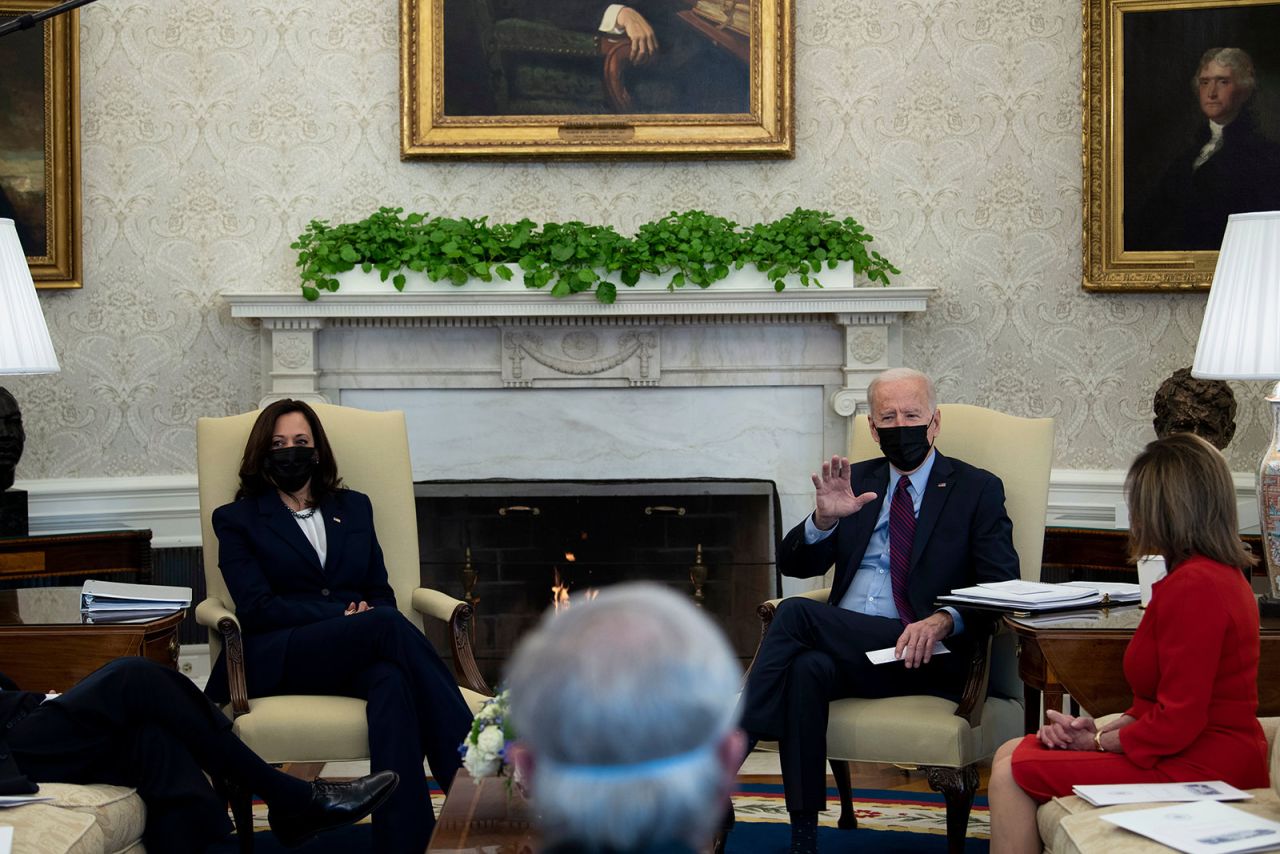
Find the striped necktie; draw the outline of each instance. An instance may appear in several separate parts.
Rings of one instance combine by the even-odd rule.
[[[911,481],[903,475],[898,481],[891,503],[889,526],[890,570],[893,598],[900,618],[905,624],[915,622],[915,615],[909,600],[907,586],[916,522],[912,498],[909,490]]]

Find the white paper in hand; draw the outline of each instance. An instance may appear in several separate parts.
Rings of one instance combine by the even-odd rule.
[[[865,652],[867,656],[872,663],[877,665],[901,661],[895,655],[895,646],[882,649]],[[935,656],[951,652],[941,641],[937,641],[933,648],[932,655]]]

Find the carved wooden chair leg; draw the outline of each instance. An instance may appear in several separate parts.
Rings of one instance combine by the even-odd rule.
[[[963,854],[970,812],[978,784],[978,772],[975,764],[958,768],[930,766],[925,769],[930,786],[934,791],[942,793],[945,799],[948,847],[949,854]]]
[[[837,825],[839,829],[856,829],[858,824],[852,801],[851,763],[832,759],[829,762],[840,797],[841,811]]]
[[[254,830],[252,808],[252,793],[230,781],[215,779],[211,780],[218,796],[230,805],[240,854],[252,854],[254,847]]]

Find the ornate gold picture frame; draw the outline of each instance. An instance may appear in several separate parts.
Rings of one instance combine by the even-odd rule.
[[[0,154],[0,216],[14,217],[37,288],[77,288],[82,285],[79,90],[79,12],[73,11],[46,20],[29,29],[7,34],[0,42]],[[48,7],[46,0],[0,0],[0,22]]]
[[[1083,52],[1084,58],[1083,199],[1084,289],[1094,291],[1204,290],[1210,285],[1227,213],[1280,208],[1280,0],[1084,0]],[[1208,54],[1214,48],[1234,49],[1228,54]],[[1252,86],[1246,72],[1252,67]]]
[[[794,0],[640,0],[625,7],[582,0],[401,0],[401,153],[403,159],[420,158],[784,158],[794,156]]]

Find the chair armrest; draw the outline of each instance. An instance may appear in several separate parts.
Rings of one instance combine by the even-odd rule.
[[[980,725],[985,701],[988,694],[991,662],[992,641],[999,624],[989,622],[973,629],[981,634],[976,637],[974,650],[960,701],[954,714],[965,719],[972,728]]]
[[[196,617],[198,624],[214,629],[221,635],[225,653],[228,687],[233,717],[238,717],[249,711],[241,629],[238,619],[218,598],[207,598],[196,607]]]
[[[746,671],[746,675],[749,675],[759,651],[760,645],[772,622],[778,605],[785,597],[766,600],[757,609],[757,613],[762,622],[761,635],[751,662]],[[824,603],[830,596],[831,588],[824,588],[795,594],[796,597],[810,599]]]
[[[625,113],[634,111],[634,101],[626,86],[626,76],[631,67],[630,52],[631,43],[628,37],[600,34],[597,38],[598,49],[603,58],[602,79],[606,100],[615,111]]]
[[[198,604],[195,610],[196,621],[199,625],[214,629],[220,629],[219,622],[224,619],[230,620],[239,631],[240,627],[238,619],[218,598],[206,598]]]
[[[493,696],[493,692],[482,676],[476,663],[471,644],[470,624],[475,609],[468,603],[433,589],[417,587],[411,595],[411,606],[418,613],[447,623],[450,631],[451,649],[456,673],[461,685],[486,696]]]
[[[795,593],[793,597],[781,597],[767,600],[757,607],[757,613],[762,621],[762,638],[764,633],[770,625],[779,603],[785,598],[805,598],[820,602],[824,602],[830,597],[831,587]]]

